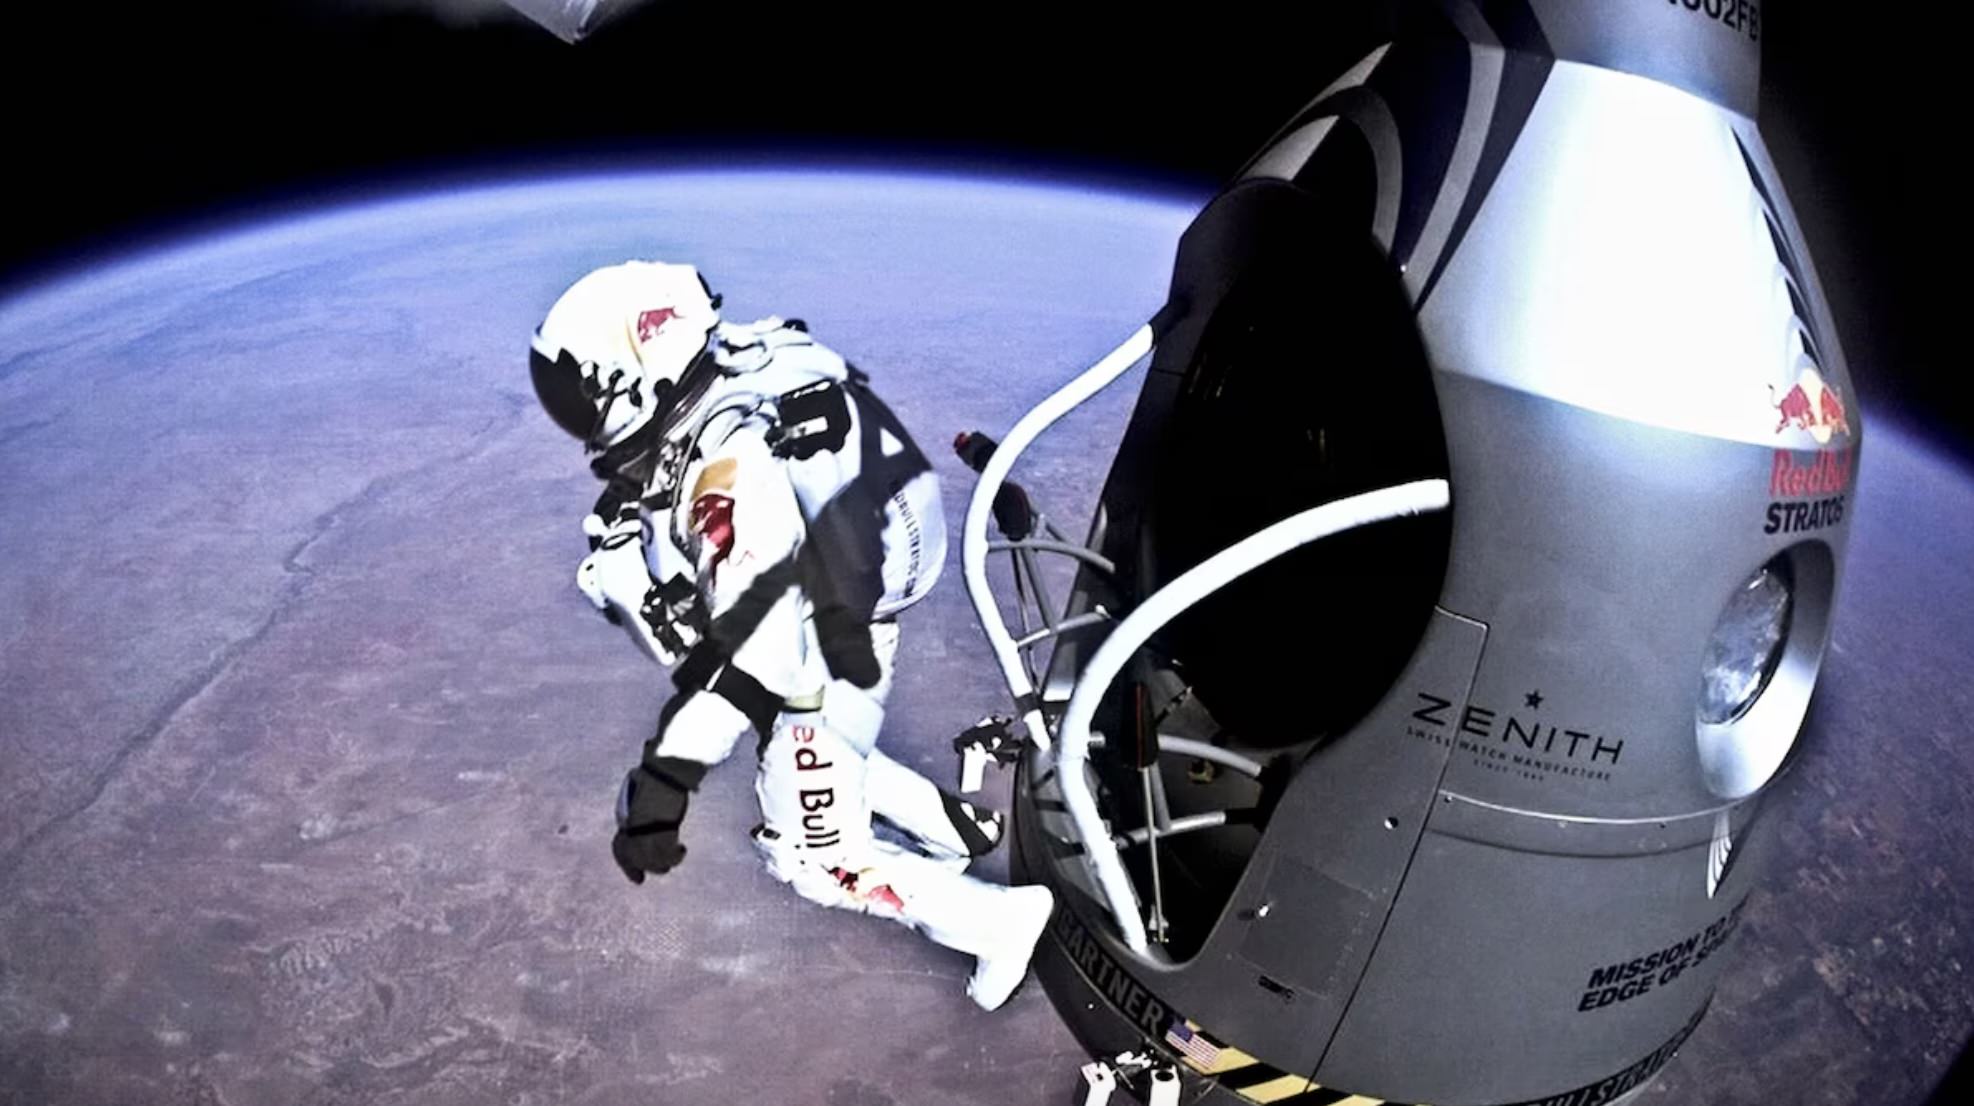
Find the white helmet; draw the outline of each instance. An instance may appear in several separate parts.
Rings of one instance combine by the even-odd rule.
[[[536,394],[553,421],[595,451],[623,443],[668,408],[678,382],[706,349],[708,336],[719,321],[718,302],[694,266],[647,261],[630,261],[589,272],[560,296],[532,337],[530,367]]]

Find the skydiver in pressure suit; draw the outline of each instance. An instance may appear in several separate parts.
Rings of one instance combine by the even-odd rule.
[[[591,468],[608,485],[583,525],[592,550],[578,568],[578,586],[593,604],[674,675],[675,692],[620,791],[613,856],[634,884],[675,867],[687,853],[679,830],[696,786],[751,727],[762,737],[756,789],[763,821],[753,836],[769,872],[811,901],[895,919],[977,959],[967,992],[987,1010],[1000,1006],[1019,983],[1053,904],[1047,888],[992,885],[965,874],[966,863],[997,845],[1003,823],[891,759],[876,747],[898,647],[897,614],[923,597],[937,579],[946,550],[937,480],[920,450],[856,369],[811,338],[801,322],[772,317],[748,324],[722,322],[715,297],[692,266],[634,261],[590,272],[561,295],[533,337],[530,365],[537,394],[552,419],[598,454]],[[874,837],[873,814],[902,830],[915,849]]]

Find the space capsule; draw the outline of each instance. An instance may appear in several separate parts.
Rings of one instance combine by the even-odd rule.
[[[1796,751],[1828,639],[1864,429],[1824,296],[1756,123],[1761,5],[1743,0],[1451,0],[1409,5],[1393,36],[1315,96],[1204,208],[1179,241],[1167,303],[1128,341],[1021,419],[1000,442],[964,442],[980,474],[963,534],[965,580],[1025,728],[1013,808],[1016,878],[1050,885],[1060,905],[1034,966],[1055,1006],[1118,1088],[1154,1102],[1601,1106],[1637,1093],[1701,1024],[1770,841],[1769,791]],[[1053,422],[1148,356],[1151,361],[1083,542],[1070,540],[1008,479],[1024,449]],[[1073,557],[1074,588],[1052,608],[1039,564]]]

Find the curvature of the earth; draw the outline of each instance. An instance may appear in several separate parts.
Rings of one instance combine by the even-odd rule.
[[[677,872],[634,889],[608,860],[611,797],[663,698],[658,676],[574,591],[580,520],[596,493],[579,450],[537,411],[524,373],[526,334],[563,287],[589,268],[638,255],[698,263],[736,316],[791,314],[866,369],[940,466],[955,528],[971,481],[943,445],[960,428],[996,431],[1127,334],[1162,300],[1174,242],[1200,200],[1026,183],[806,170],[802,172],[623,174],[374,203],[162,250],[0,303],[0,990],[0,1103],[543,1103],[1034,1104],[1066,1101],[1083,1058],[1037,988],[989,1016],[961,995],[967,962],[893,925],[802,904],[758,870],[744,835],[755,816],[746,752],[712,774],[687,823],[691,856]],[[1862,471],[1861,510],[1812,756],[1790,779],[1784,867],[1752,902],[1716,1011],[1645,1102],[1915,1103],[1974,1023],[1968,980],[1974,753],[1964,742],[1974,586],[1964,573],[1974,498],[1964,477],[1880,423]],[[1004,700],[954,567],[905,624],[905,658],[886,748],[944,780],[954,771],[946,738]],[[1083,517],[1133,394],[1135,375],[1038,446],[1021,479],[1060,516]],[[1924,504],[1931,531],[1896,525]]]

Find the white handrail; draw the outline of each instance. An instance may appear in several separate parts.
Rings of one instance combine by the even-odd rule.
[[[1057,776],[1066,806],[1125,944],[1139,955],[1147,952],[1146,937],[1131,884],[1120,860],[1115,841],[1104,827],[1084,772],[1091,741],[1090,726],[1100,699],[1139,647],[1168,622],[1230,582],[1299,547],[1343,531],[1383,521],[1446,509],[1451,493],[1445,479],[1429,479],[1365,493],[1312,508],[1259,531],[1198,564],[1144,600],[1105,639],[1077,679],[1058,732]]]
[[[1039,749],[1048,750],[1052,744],[1033,685],[1024,671],[1019,652],[987,584],[988,526],[995,498],[1022,452],[1052,423],[1111,383],[1152,350],[1154,330],[1148,322],[1112,352],[1036,406],[1017,422],[983,467],[970,500],[963,531],[962,550],[963,578],[978,618],[1015,701],[1029,704],[1022,717],[1030,739]]]

